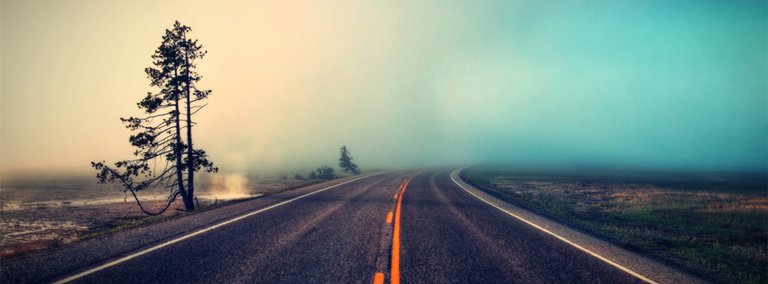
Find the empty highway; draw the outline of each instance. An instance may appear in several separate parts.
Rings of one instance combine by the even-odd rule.
[[[146,233],[148,242],[122,248],[111,238],[89,240],[88,248],[105,247],[88,253],[101,256],[75,258],[71,261],[56,261],[56,252],[34,259],[23,259],[16,263],[4,264],[2,279],[13,282],[135,283],[454,283],[642,283],[649,280],[624,271],[490,205],[466,191],[452,179],[450,170],[388,172],[359,177],[325,187],[293,190],[236,205],[249,207],[238,213],[190,229],[175,223],[180,229],[163,237]],[[77,246],[57,252],[62,255],[78,255]],[[25,271],[9,271],[24,264]],[[126,239],[140,239],[141,235],[135,233]],[[157,227],[175,224],[153,224]]]

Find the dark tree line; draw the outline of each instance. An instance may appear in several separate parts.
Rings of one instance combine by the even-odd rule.
[[[104,161],[90,163],[98,171],[97,176],[99,183],[116,183],[122,185],[126,192],[130,192],[142,210],[149,215],[162,214],[180,195],[187,210],[193,210],[195,206],[195,172],[203,169],[210,173],[218,171],[204,150],[193,148],[193,115],[207,105],[199,103],[211,95],[211,90],[199,89],[196,84],[203,78],[195,70],[197,60],[202,59],[207,52],[197,41],[188,37],[191,28],[176,21],[172,29],[166,30],[161,43],[152,56],[153,61],[152,66],[145,69],[151,87],[159,88],[158,92],[150,92],[136,105],[145,112],[143,116],[138,117],[120,118],[127,128],[138,133],[130,136],[129,141],[136,149],[133,154],[135,158],[116,162],[113,166],[108,166]],[[164,188],[170,193],[163,208],[157,212],[150,212],[143,206],[135,193],[152,188]]]

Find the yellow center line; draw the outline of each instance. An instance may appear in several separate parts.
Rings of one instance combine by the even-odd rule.
[[[384,282],[384,274],[380,272],[376,272],[378,273],[375,273],[373,284],[383,284]]]
[[[399,283],[399,220],[397,224],[398,239],[396,241],[393,237],[393,255],[394,255],[394,248],[397,247],[397,254],[393,257],[392,262],[394,268],[394,264],[397,264],[397,271],[393,268],[392,273],[396,273],[398,279],[394,280],[391,280],[391,283]],[[403,193],[410,179],[410,177],[401,183],[398,187],[398,192],[394,194],[394,198],[397,202],[396,210],[398,211],[398,221],[399,219],[399,211],[401,200],[397,197],[402,197],[402,193]],[[383,272],[376,272],[374,276],[374,284],[383,284],[385,276]],[[393,212],[389,211],[386,218],[386,223],[391,225],[393,217]],[[396,279],[393,276],[392,279]]]
[[[390,274],[392,284],[400,284],[400,230],[401,210],[401,206],[404,193],[410,181],[410,177],[405,180],[405,181],[401,189],[396,207],[394,228],[393,235],[392,257],[391,272],[391,276]]]

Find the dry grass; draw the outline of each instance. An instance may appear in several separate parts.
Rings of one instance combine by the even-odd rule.
[[[581,211],[592,210],[613,211],[638,210],[650,208],[687,208],[701,212],[747,212],[768,213],[768,197],[748,194],[722,193],[703,191],[682,191],[675,189],[658,187],[653,185],[635,184],[588,184],[572,182],[518,181],[502,180],[497,180],[492,184],[497,188],[502,189],[515,195],[526,195],[535,197],[547,195],[560,200],[577,199]]]

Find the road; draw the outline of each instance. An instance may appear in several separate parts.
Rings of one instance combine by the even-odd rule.
[[[472,196],[451,180],[449,170],[391,172],[365,177],[320,191],[287,193],[285,198],[253,208],[248,215],[189,231],[122,254],[117,257],[59,275],[51,280],[64,280],[80,283],[311,283],[570,283],[639,283],[643,281],[560,240],[514,218]]]

